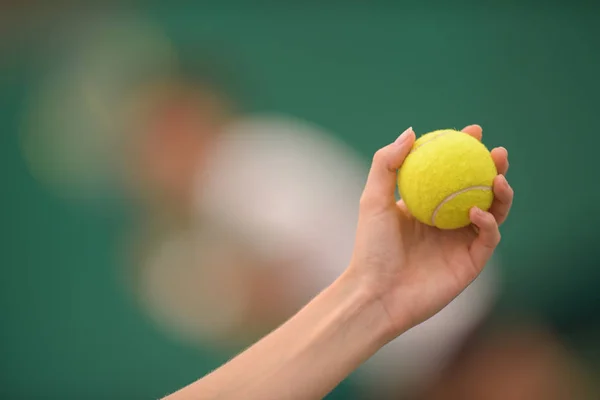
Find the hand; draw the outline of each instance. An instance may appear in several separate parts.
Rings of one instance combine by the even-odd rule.
[[[375,155],[366,185],[361,200],[356,242],[351,264],[347,273],[365,281],[380,303],[389,318],[391,335],[395,336],[429,318],[446,306],[476,278],[492,255],[500,240],[499,226],[507,218],[513,199],[513,191],[504,177],[509,167],[507,150],[501,147],[493,149],[491,153],[499,174],[493,181],[494,201],[488,213],[476,208],[470,209],[470,218],[473,225],[457,230],[441,230],[421,223],[412,217],[402,200],[396,202],[395,195],[397,171],[410,151],[415,139],[414,133],[410,127],[393,143],[379,150]],[[482,129],[475,124],[462,130],[481,141]]]

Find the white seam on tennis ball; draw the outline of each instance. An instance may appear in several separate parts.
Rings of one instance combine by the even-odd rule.
[[[431,219],[431,224],[435,227],[435,220],[440,209],[448,202],[455,198],[459,195],[467,192],[473,190],[492,190],[491,186],[479,185],[475,185],[477,186],[472,186],[462,189],[451,194],[444,199],[438,204],[433,213]]]
[[[444,132],[439,134],[438,135],[431,138],[429,138],[423,142],[419,143],[417,146],[412,149],[411,153],[415,151],[424,145],[433,141],[450,133],[455,132],[451,130],[448,130]]]

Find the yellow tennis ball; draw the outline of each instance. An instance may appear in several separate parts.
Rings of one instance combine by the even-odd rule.
[[[486,211],[490,208],[493,200],[492,184],[497,172],[494,162],[489,151],[480,141],[465,133],[447,129],[425,134],[415,141],[412,149],[398,172],[398,187],[400,195],[412,215],[422,223],[442,229],[455,229],[470,225],[469,210],[475,206]]]

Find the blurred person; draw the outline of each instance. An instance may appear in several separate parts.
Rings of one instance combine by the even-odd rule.
[[[113,17],[109,21],[87,20],[85,26],[67,26],[64,35],[56,35],[36,64],[37,80],[34,91],[28,98],[20,140],[23,155],[33,177],[62,198],[80,201],[97,206],[120,197],[122,187],[120,177],[127,159],[124,145],[133,139],[125,126],[131,122],[130,110],[125,107],[126,100],[140,85],[169,76],[177,66],[177,55],[173,45],[160,28],[151,22],[134,18],[125,19]]]
[[[165,179],[163,183],[188,182],[193,190],[182,184],[181,191],[162,185],[166,196],[178,191],[192,196],[182,204],[173,204],[166,210],[193,208],[192,228],[169,231],[162,228],[157,245],[147,244],[146,258],[136,272],[136,287],[143,304],[158,321],[178,336],[192,342],[215,340],[226,346],[243,346],[281,323],[303,304],[334,280],[349,261],[358,204],[365,170],[361,159],[321,128],[295,118],[274,114],[240,115],[224,124],[218,134],[206,135],[211,140],[172,140],[174,135],[196,137],[201,130],[182,123],[163,125],[162,144],[144,147],[149,153],[142,158],[154,165],[140,170],[158,171],[157,178],[164,178],[172,170],[173,179]],[[441,314],[391,343],[368,362],[360,376],[366,385],[375,385],[392,393],[411,390],[425,383],[443,364],[444,359],[492,305],[496,289],[495,269],[491,267]],[[183,158],[189,160],[183,165],[196,166],[192,171],[179,172],[163,160],[176,159],[180,165]],[[192,108],[188,110],[191,120],[205,114]],[[469,127],[476,136],[481,134],[479,127]],[[191,178],[195,174],[193,182],[178,180],[182,176]],[[163,114],[155,110],[148,114],[155,118]],[[398,362],[397,354],[404,354],[406,362]],[[161,179],[149,179],[160,187]]]
[[[498,399],[525,400],[533,399],[556,400],[576,399],[581,400],[597,398],[585,368],[560,339],[544,324],[529,323],[502,326],[489,332],[481,332],[467,340],[440,375],[419,399],[426,400],[477,400],[481,399],[492,400]]]
[[[128,282],[144,310],[166,331],[187,343],[238,348],[248,344],[275,328],[340,275],[351,259],[359,202],[368,168],[358,155],[324,129],[301,119],[275,113],[247,114],[236,112],[232,100],[217,84],[192,66],[181,68],[186,62],[159,32],[142,24],[143,30],[136,25],[117,31],[121,34],[100,35],[99,46],[85,45],[81,64],[67,69],[81,72],[68,82],[69,95],[59,101],[50,95],[52,112],[68,109],[75,118],[50,118],[54,121],[76,121],[75,127],[55,132],[72,132],[70,139],[78,140],[79,129],[91,138],[87,146],[55,147],[61,162],[73,160],[66,178],[78,179],[88,185],[98,182],[84,172],[110,175],[108,181],[120,182],[120,188],[134,203],[138,218],[125,250]],[[435,376],[451,353],[494,303],[497,281],[494,265],[489,265],[479,278],[438,315],[388,344],[365,364],[358,377],[366,386],[394,394],[416,391]],[[466,131],[481,138],[481,128],[472,125]],[[49,133],[39,126],[45,119],[36,119],[38,132]],[[139,59],[146,62],[136,70]],[[69,147],[79,150],[71,155]]]
[[[170,238],[163,229],[160,244],[148,247],[147,257],[137,270],[136,286],[143,305],[164,326],[177,336],[191,342],[208,341],[234,347],[244,346],[277,326],[302,305],[333,281],[347,264],[353,243],[357,209],[364,175],[362,160],[320,128],[295,118],[273,114],[239,116],[229,122],[213,140],[209,151],[198,150],[199,160],[195,184],[195,226],[188,231],[171,232]],[[486,271],[440,314],[389,344],[366,363],[357,376],[364,385],[392,395],[416,391],[434,377],[454,348],[492,306],[497,287],[494,265]],[[480,137],[480,128],[475,126],[467,129]],[[170,145],[152,147],[162,152]],[[149,160],[157,160],[162,155],[154,154]]]
[[[208,399],[311,399],[322,398],[350,373],[388,342],[437,314],[476,278],[493,253],[500,240],[498,227],[508,215],[512,200],[512,190],[503,175],[508,167],[507,152],[497,148],[491,153],[500,174],[493,180],[494,202],[489,213],[475,208],[470,210],[470,218],[477,230],[471,226],[457,230],[441,230],[418,223],[409,213],[402,201],[395,198],[396,172],[409,152],[416,137],[410,127],[393,143],[381,149],[375,157],[362,195],[354,249],[347,269],[298,313],[277,329],[224,365],[206,376],[166,398],[173,399],[197,398]]]
[[[204,330],[214,331],[217,327],[206,322],[229,314],[232,318],[216,336],[222,340],[228,338],[242,345],[276,326],[318,291],[315,285],[333,279],[339,271],[325,266],[345,264],[352,245],[352,231],[356,223],[354,216],[359,193],[351,191],[362,185],[362,166],[352,153],[334,140],[321,135],[322,131],[294,118],[272,115],[258,116],[239,116],[215,136],[205,153],[196,147],[196,168],[190,170],[196,175],[187,190],[193,190],[193,197],[186,199],[194,205],[191,230],[175,232],[168,238],[162,230],[163,240],[162,245],[149,247],[147,262],[141,265],[137,277],[139,294],[151,312],[162,310],[158,317],[189,338],[204,338]],[[220,282],[220,297],[211,301],[204,292],[183,283],[198,280]],[[156,146],[163,155],[154,154],[146,158],[153,160],[163,157],[166,146]],[[228,275],[232,288],[215,274]],[[184,254],[190,254],[187,263],[176,263]],[[225,312],[228,307],[238,310],[239,314]],[[206,308],[197,307],[197,303],[211,304]],[[173,276],[179,276],[182,282],[173,281]],[[177,248],[167,256],[168,248]]]
[[[185,235],[180,231],[157,246],[150,246],[147,260],[138,271],[137,286],[140,295],[149,312],[178,335],[193,341],[216,338],[226,345],[242,346],[271,330],[336,278],[347,264],[354,239],[353,233],[357,223],[356,216],[365,170],[361,158],[316,125],[291,117],[274,114],[236,116],[226,124],[220,134],[214,136],[209,151],[204,150],[205,159],[200,157],[195,182],[195,227]],[[497,278],[494,265],[490,265],[486,271],[440,314],[389,344],[366,364],[359,377],[364,384],[393,392],[415,390],[434,376],[453,349],[492,306],[497,289]],[[480,128],[475,126],[467,129],[480,137]],[[166,145],[153,147],[165,156]],[[156,160],[162,156],[154,153],[146,159]],[[398,354],[404,354],[403,362],[398,362]]]

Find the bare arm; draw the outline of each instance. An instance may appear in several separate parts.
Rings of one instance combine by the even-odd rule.
[[[296,400],[322,398],[366,359],[377,351],[390,337],[391,330],[388,317],[370,290],[351,276],[343,276],[319,295],[290,320],[279,328],[214,372],[167,398],[167,400],[216,399],[292,399]]]

